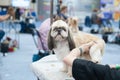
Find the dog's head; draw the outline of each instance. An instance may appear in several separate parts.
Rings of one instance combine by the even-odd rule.
[[[72,36],[72,35],[69,28],[67,23],[62,20],[58,20],[54,22],[53,23],[51,26],[51,28],[49,32],[48,39],[48,46],[50,50],[51,50],[56,47],[56,42],[68,40],[69,45],[70,49],[70,50],[76,47],[75,46]]]
[[[70,17],[69,19],[68,17],[68,22],[69,26],[77,27],[76,26],[78,27],[78,18],[76,17]]]
[[[67,21],[69,26],[70,27],[72,32],[76,32],[79,31],[78,28],[78,18],[76,17],[71,17],[70,19],[69,17]]]

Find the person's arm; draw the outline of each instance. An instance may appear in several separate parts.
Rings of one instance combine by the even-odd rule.
[[[86,44],[85,44],[81,46],[78,48],[73,49],[69,54],[70,55],[68,55],[63,59],[64,63],[65,63],[70,66],[72,66],[74,60],[83,53],[86,52],[88,52],[90,48],[94,43],[95,45],[95,42],[91,42]]]
[[[0,16],[0,21],[2,21],[6,20],[11,16],[9,14],[5,14],[7,15]]]
[[[67,65],[72,66],[73,62],[77,57],[78,56],[82,53],[79,51],[79,48],[76,48],[72,50],[69,54],[69,55],[66,56],[63,60]],[[81,47],[80,49],[82,49]]]

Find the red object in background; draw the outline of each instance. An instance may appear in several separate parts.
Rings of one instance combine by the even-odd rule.
[[[14,48],[12,47],[10,48],[9,48],[8,52],[14,52]]]
[[[39,18],[40,20],[44,19],[44,16],[40,15]]]

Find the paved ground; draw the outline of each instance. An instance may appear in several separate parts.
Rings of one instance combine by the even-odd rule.
[[[19,49],[16,51],[12,53],[7,53],[9,54],[5,57],[1,56],[0,59],[1,60],[0,63],[0,80],[36,80],[36,78],[32,72],[30,68],[30,64],[32,63],[32,55],[35,53],[37,53],[37,51],[32,38],[31,35],[25,34],[21,34],[20,37],[21,38],[20,41],[20,49]]]
[[[102,62],[104,64],[120,64],[120,45],[112,44],[106,44],[105,54],[104,54]]]

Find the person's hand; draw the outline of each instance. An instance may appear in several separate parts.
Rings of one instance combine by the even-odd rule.
[[[110,65],[109,64],[110,68],[115,68],[117,66],[114,64]]]
[[[79,47],[82,49],[82,53],[88,53],[92,45],[96,44],[95,43],[93,40],[92,42],[90,42],[86,44],[84,44],[81,46]]]
[[[86,44],[81,45],[81,46],[74,49],[69,53],[73,55],[71,56],[76,56],[76,57],[81,55],[83,53],[88,53],[90,49],[91,46],[95,44],[95,42],[94,41],[90,42]],[[83,51],[80,51],[80,47],[82,50]]]
[[[73,62],[76,58],[79,57],[81,54],[85,52],[88,52],[91,46],[95,44],[95,42],[90,42],[86,44],[81,45],[81,46],[74,49],[70,53],[69,55],[66,56],[66,57],[65,56],[63,60],[67,65],[72,66]],[[82,49],[82,51],[80,51],[80,48]],[[81,53],[81,52],[83,52]]]

